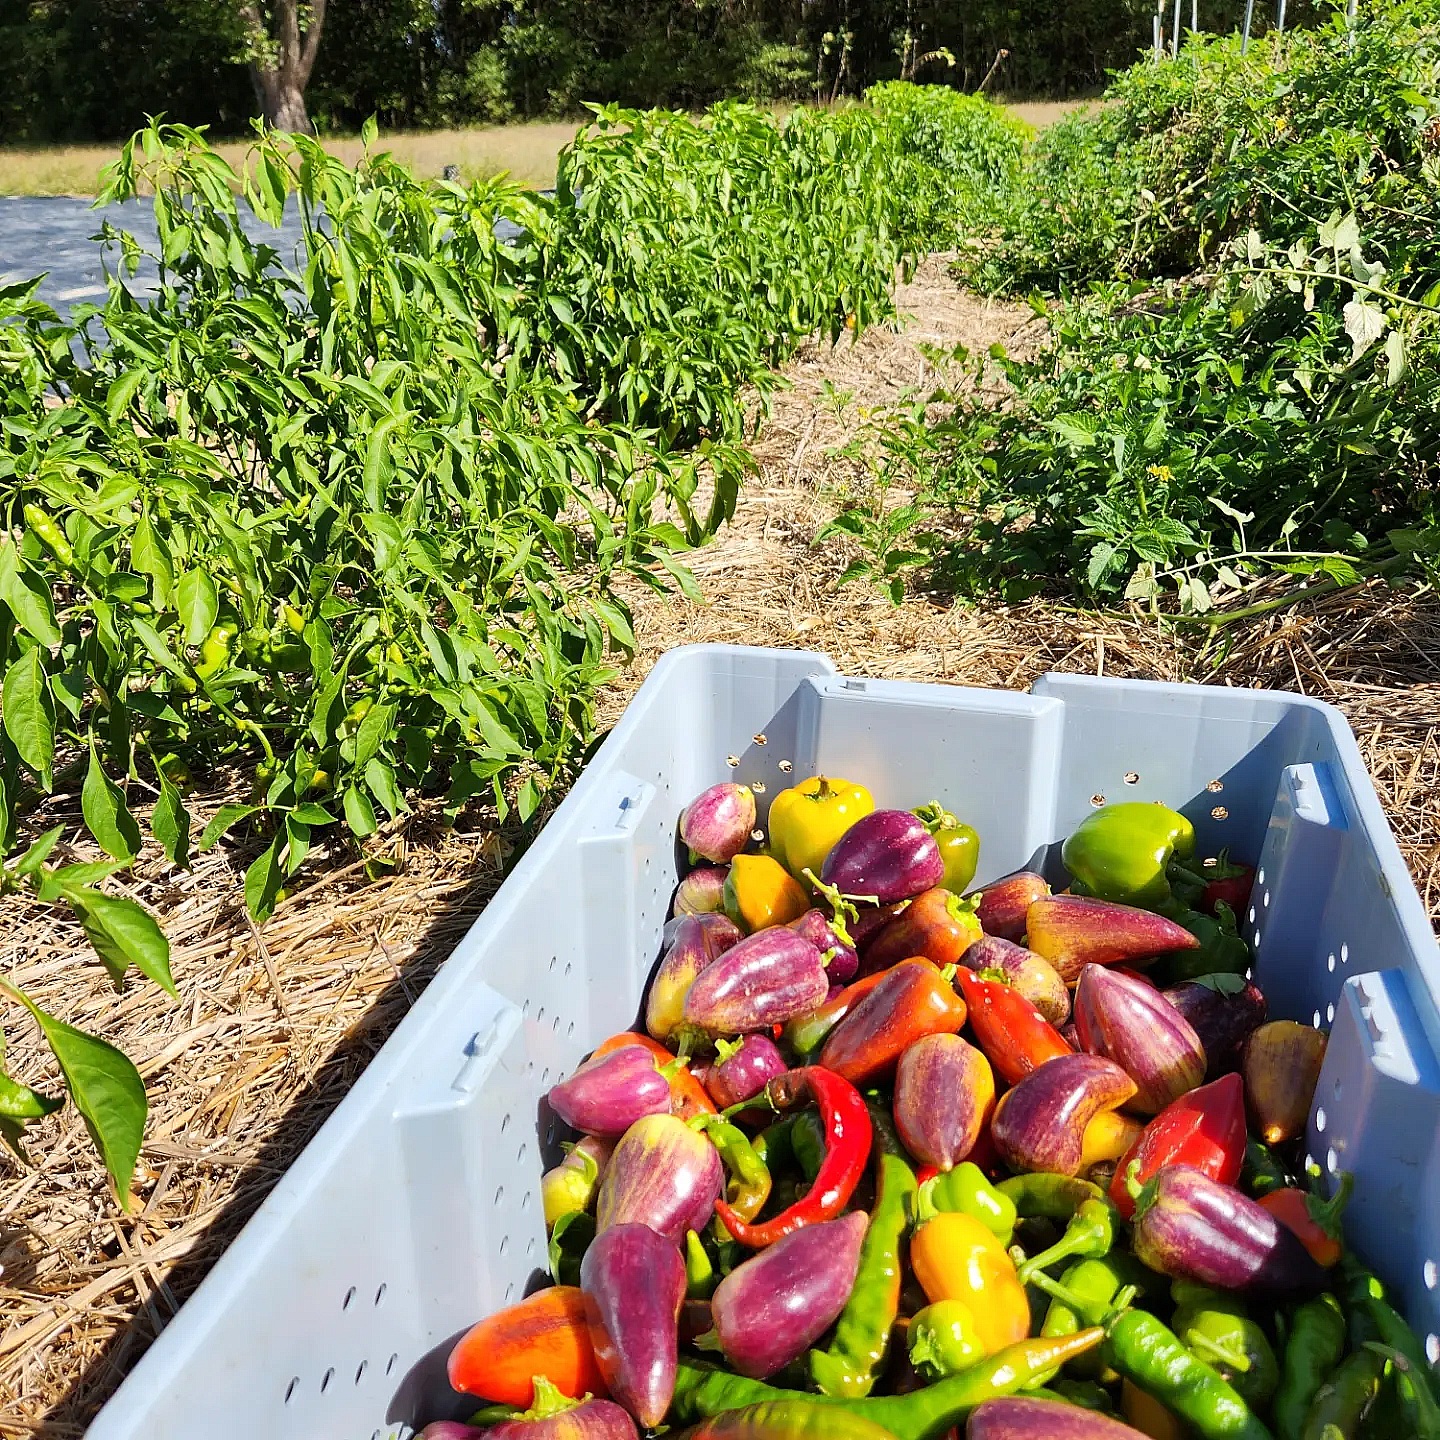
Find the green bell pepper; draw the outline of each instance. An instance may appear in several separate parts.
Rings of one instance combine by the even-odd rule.
[[[920,1223],[940,1212],[964,1213],[979,1221],[1005,1245],[1010,1243],[1017,1220],[1016,1203],[992,1184],[976,1164],[968,1161],[926,1180],[920,1187],[917,1214]]]
[[[1154,909],[1173,901],[1167,870],[1173,860],[1185,860],[1194,854],[1195,836],[1190,820],[1166,806],[1147,802],[1122,802],[1103,806],[1086,817],[1064,842],[1061,859],[1080,891],[1109,901]]]
[[[1266,1409],[1279,1384],[1279,1364],[1262,1327],[1249,1317],[1237,1297],[1181,1280],[1171,1287],[1177,1308],[1170,1327],[1192,1353],[1213,1367],[1255,1411]]]

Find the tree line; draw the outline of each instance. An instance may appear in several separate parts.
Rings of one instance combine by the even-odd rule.
[[[573,113],[588,99],[642,106],[699,107],[726,96],[803,100],[853,94],[880,80],[902,76],[973,90],[988,76],[990,88],[1012,93],[1066,95],[1098,88],[1108,68],[1127,64],[1149,39],[1153,0],[797,0],[329,0],[200,0],[0,0],[0,117],[6,142],[114,140],[155,114],[237,135],[256,114],[286,128],[353,129],[372,113],[388,128],[484,123]]]

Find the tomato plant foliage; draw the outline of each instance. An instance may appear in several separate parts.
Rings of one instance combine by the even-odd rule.
[[[261,921],[321,835],[365,838],[427,794],[454,811],[479,794],[527,822],[593,738],[595,694],[635,643],[617,578],[690,586],[682,556],[730,517],[745,469],[743,384],[769,389],[770,367],[816,330],[834,339],[889,316],[893,274],[956,218],[931,175],[924,214],[903,203],[894,176],[926,168],[907,141],[927,104],[915,99],[779,121],[755,108],[727,104],[703,119],[602,108],[562,160],[556,194],[544,197],[503,181],[424,184],[374,148],[351,170],[304,137],[264,134],[238,174],[193,129],[155,125],[132,138],[109,173],[102,201],[153,195],[159,289],[147,297],[131,282],[143,253],[134,236],[104,226],[117,262],[105,303],[60,319],[23,283],[0,291],[0,885],[70,909],[118,988],[130,969],[173,991],[165,937],[143,908],[101,887],[151,839],[174,866],[242,831],[252,847],[243,891]],[[144,1126],[144,1087],[121,1052],[45,1013],[5,982],[47,1036],[63,1077],[124,1197]],[[29,835],[38,801],[76,781],[85,826],[105,861],[51,866],[61,830]],[[223,763],[249,772],[253,793],[197,824],[186,803],[192,778]],[[59,1102],[0,1075],[0,1133],[11,1141]],[[989,126],[1018,154],[1016,133],[987,105],[936,93],[931,125]],[[303,238],[290,256],[241,223],[246,210],[275,223],[297,207]]]

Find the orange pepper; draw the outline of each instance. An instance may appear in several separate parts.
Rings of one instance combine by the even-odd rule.
[[[596,1047],[592,1058],[597,1058],[622,1048],[637,1046],[648,1050],[655,1058],[659,1067],[676,1066],[669,1074],[672,1113],[687,1120],[700,1113],[716,1114],[716,1107],[699,1079],[691,1072],[686,1064],[677,1064],[678,1058],[674,1053],[649,1036],[636,1032],[622,1032],[609,1038]]]
[[[1342,1255],[1342,1245],[1333,1230],[1338,1224],[1338,1207],[1334,1207],[1335,1220],[1321,1220],[1314,1211],[1334,1202],[1317,1202],[1306,1192],[1296,1188],[1284,1187],[1268,1192],[1257,1201],[1298,1238],[1315,1261],[1323,1267],[1330,1268],[1337,1264]]]
[[[740,854],[733,857],[724,889],[724,908],[730,919],[750,933],[798,920],[811,906],[810,898],[802,886],[772,856]]]
[[[910,1241],[910,1261],[917,1279],[931,1304],[949,1300],[963,1300],[973,1312],[977,1337],[988,1355],[1028,1337],[1031,1323],[1029,1300],[1004,1245],[988,1227],[964,1212],[939,1212],[920,1226]]]
[[[1120,1160],[1139,1140],[1145,1128],[1143,1122],[1120,1112],[1107,1110],[1097,1113],[1085,1128],[1082,1141],[1082,1172],[1095,1164]]]
[[[568,1398],[608,1393],[596,1362],[585,1314],[584,1298],[578,1286],[552,1286],[475,1324],[453,1347],[448,1362],[448,1377],[453,1389],[494,1402],[528,1408],[534,1399],[534,1377],[543,1376]]]
[[[1127,1422],[1150,1440],[1185,1440],[1187,1431],[1177,1417],[1162,1404],[1126,1378],[1122,1383],[1121,1408]]]

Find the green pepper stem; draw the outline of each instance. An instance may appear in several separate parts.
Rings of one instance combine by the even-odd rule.
[[[1028,1284],[1034,1272],[1048,1269],[1059,1261],[1074,1256],[1086,1258],[1099,1258],[1108,1250],[1112,1233],[1109,1227],[1094,1219],[1077,1215],[1060,1238],[1053,1245],[1018,1266],[1018,1277],[1022,1284]]]

